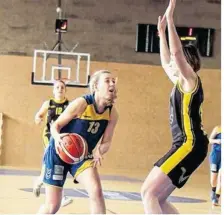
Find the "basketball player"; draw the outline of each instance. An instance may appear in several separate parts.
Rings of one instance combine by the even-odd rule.
[[[210,135],[209,141],[212,146],[211,149],[210,157],[209,158],[210,162],[211,180],[211,188],[212,186],[211,198],[213,205],[218,205],[220,195],[221,191],[221,183],[220,185],[221,179],[221,173],[218,177],[220,171],[221,165],[221,126],[216,126]]]
[[[46,149],[49,144],[50,136],[51,136],[50,131],[50,126],[52,122],[54,122],[65,109],[68,106],[69,102],[66,98],[65,93],[66,95],[66,86],[64,82],[60,80],[61,81],[56,81],[54,84],[53,91],[54,97],[49,100],[45,101],[40,109],[35,116],[35,123],[39,125],[46,117],[46,123],[43,134],[43,138],[44,148]],[[41,169],[41,174],[36,181],[34,185],[33,192],[36,197],[39,197],[40,193],[41,186],[43,185],[43,179],[44,169]],[[65,206],[71,203],[72,199],[68,197],[64,196],[62,200],[62,202],[61,206]]]
[[[171,93],[170,100],[170,124],[172,133],[173,141],[171,148],[162,158],[155,163],[153,168],[145,180],[141,190],[145,213],[154,214],[175,214],[179,212],[167,201],[168,196],[177,188],[182,188],[191,175],[203,161],[207,155],[208,147],[208,139],[202,128],[201,119],[201,107],[203,100],[203,91],[201,81],[197,73],[200,68],[200,59],[196,49],[193,45],[188,45],[183,48],[176,31],[173,19],[173,14],[176,2],[175,0],[170,0],[169,5],[162,20],[159,16],[158,24],[158,28],[160,39],[160,53],[162,65],[168,76],[174,84],[174,87]],[[169,43],[170,51],[168,48],[165,35],[166,21],[168,24]]]
[[[109,71],[101,70],[93,74],[90,81],[90,89],[91,93],[78,98],[73,101],[53,124],[51,128],[52,139],[50,140],[50,144],[45,153],[44,158],[44,162],[46,171],[44,175],[44,182],[46,185],[46,200],[44,205],[40,208],[39,213],[42,214],[51,214],[55,213],[59,210],[61,201],[63,187],[68,171],[74,178],[74,183],[81,183],[85,188],[88,193],[90,204],[90,210],[91,214],[105,214],[106,210],[100,179],[97,168],[98,165],[101,165],[103,155],[109,150],[114,132],[115,127],[118,119],[118,114],[114,105],[113,106],[116,96],[116,79]],[[88,157],[81,162],[73,165],[67,164],[60,159],[58,155],[58,148],[61,148],[61,139],[65,134],[63,133],[76,133],[84,137],[88,145]],[[57,172],[57,180],[54,180],[53,175]]]

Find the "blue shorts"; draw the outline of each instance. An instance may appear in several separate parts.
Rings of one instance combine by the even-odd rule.
[[[210,159],[210,170],[215,173],[219,173],[218,172],[221,167],[221,151],[219,151],[213,150],[210,154],[209,161]]]
[[[63,187],[64,184],[67,176],[68,171],[74,178],[74,182],[77,183],[76,178],[78,175],[86,169],[93,166],[92,161],[91,159],[87,159],[77,164],[68,164],[61,160],[59,156],[57,154],[55,149],[54,142],[53,138],[51,138],[48,146],[45,151],[43,161],[44,175],[43,182],[46,184],[55,186],[59,187]]]

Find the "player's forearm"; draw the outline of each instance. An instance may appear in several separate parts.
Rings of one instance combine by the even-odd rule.
[[[161,64],[164,65],[169,63],[170,61],[170,54],[167,43],[165,32],[161,32],[159,33],[160,37],[160,54]]]
[[[175,55],[174,56],[181,50],[182,50],[182,45],[178,35],[176,31],[176,28],[174,24],[173,19],[168,19],[167,21],[168,25],[169,41],[169,43],[171,55]]]
[[[50,131],[51,129],[51,134],[55,140],[56,138],[57,140],[58,135],[59,137],[60,129],[61,129],[59,125],[57,123],[53,123],[51,126]]]
[[[99,146],[99,150],[101,154],[102,155],[106,153],[109,149],[111,144],[111,141],[107,141],[109,142],[102,142]]]
[[[221,144],[221,140],[219,139],[212,139],[210,138],[209,140],[210,144]]]

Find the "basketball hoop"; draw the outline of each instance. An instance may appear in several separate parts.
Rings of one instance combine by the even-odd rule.
[[[58,34],[58,39],[55,44],[51,50],[39,50],[35,49],[34,52],[33,64],[33,68],[31,76],[31,83],[37,85],[53,85],[55,80],[59,79],[67,83],[66,86],[71,87],[77,87],[86,88],[89,86],[90,74],[90,53],[82,53],[74,52],[74,49],[78,46],[79,42],[69,51],[62,40],[62,33],[67,32],[67,20],[62,12],[62,0],[57,0],[58,4],[57,3],[56,11],[58,16],[56,20],[55,32]],[[62,51],[62,45],[63,45],[66,51]],[[66,77],[65,79],[62,77]]]
[[[66,86],[71,87],[80,87],[87,88],[89,83],[90,77],[90,53],[61,52],[57,51],[41,50],[34,50],[33,69],[31,79],[31,84],[42,85],[53,85],[55,80],[65,78],[68,80],[64,80],[68,83]],[[57,62],[58,55],[62,55],[62,61],[60,65]],[[69,57],[76,58],[76,62],[74,65],[74,60]],[[51,58],[47,59],[48,54],[51,54]],[[59,73],[60,70],[60,75]]]

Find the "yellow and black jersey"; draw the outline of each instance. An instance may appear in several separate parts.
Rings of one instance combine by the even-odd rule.
[[[202,115],[202,109],[201,107],[204,99],[202,85],[199,77],[198,76],[196,85],[193,91],[189,93],[183,92],[179,83],[175,85],[171,93],[170,100],[170,122],[173,139],[173,144],[170,150],[161,158],[157,161],[154,165],[159,167],[171,180],[174,185],[179,188],[183,187],[189,178],[192,173],[197,169],[207,156],[209,142],[206,133],[203,131],[201,115]]]
[[[104,112],[100,113],[97,110],[94,95],[90,94],[84,96],[85,99],[87,103],[87,106],[84,112],[76,118],[70,121],[66,126],[61,129],[61,133],[76,133],[84,137],[87,142],[88,146],[88,151],[91,156],[92,152],[92,151],[95,147],[100,139],[103,135],[110,119],[110,117],[112,106],[109,106],[105,108]]]
[[[202,121],[201,116],[202,118],[202,105],[204,98],[202,84],[200,79],[198,76],[196,85],[193,91],[189,93],[184,92],[181,88],[179,82],[175,85],[171,93],[170,100],[170,123],[172,134],[174,144],[175,143],[179,143],[190,142],[194,144],[196,138],[202,138],[206,135],[203,130]]]
[[[69,102],[67,99],[65,99],[59,102],[53,98],[52,97],[49,101],[49,105],[46,120],[46,125],[44,131],[44,135],[50,134],[50,127],[51,123],[57,120],[57,119],[66,108],[68,106]]]

